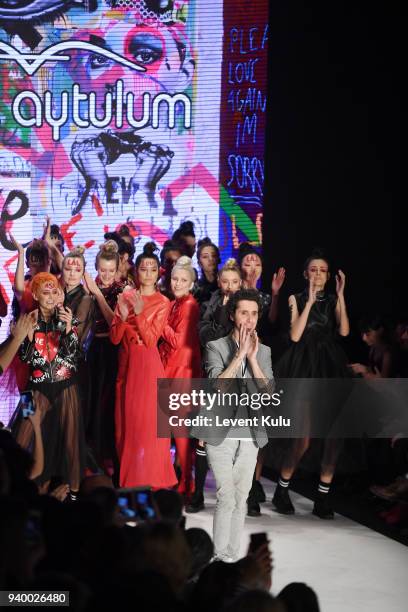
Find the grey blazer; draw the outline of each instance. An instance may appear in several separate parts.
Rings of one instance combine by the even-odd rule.
[[[237,346],[231,334],[222,338],[207,343],[205,351],[204,362],[204,367],[209,379],[217,379],[220,374],[230,365],[237,351]],[[247,362],[243,378],[240,372],[237,372],[235,385],[233,391],[251,393],[258,393],[262,392],[272,394],[274,389],[274,383],[270,348],[263,344],[259,344],[257,356],[257,361],[263,373],[270,382],[267,389],[259,387],[253,377],[253,374],[249,362]],[[194,428],[194,434],[197,438],[204,439],[208,444],[215,445],[219,445],[227,435],[230,427],[223,427],[220,432],[218,428],[216,436],[208,434],[208,430],[200,432],[198,428]],[[251,428],[252,437],[255,443],[261,448],[267,444],[268,440],[265,428],[260,423],[257,427]],[[238,410],[237,406],[232,406],[228,415],[224,407],[222,411],[223,416],[228,416],[233,417]],[[251,417],[258,414],[248,407],[246,416]],[[218,388],[222,387],[225,379],[219,379],[216,384]],[[256,411],[260,414],[260,410]]]

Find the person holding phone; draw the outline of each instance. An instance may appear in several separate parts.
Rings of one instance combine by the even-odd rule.
[[[60,290],[57,279],[49,273],[39,273],[33,278],[32,289],[38,308],[34,313],[36,320],[35,328],[30,330],[20,349],[20,357],[30,368],[28,390],[32,392],[34,407],[41,424],[41,432],[44,448],[44,468],[36,479],[38,485],[45,485],[55,476],[60,476],[70,487],[72,497],[75,498],[83,475],[84,459],[86,451],[78,389],[77,375],[80,352],[80,345],[76,329],[76,323],[69,308],[57,305],[60,299]],[[20,412],[14,414],[11,423],[12,432],[21,446],[26,449],[31,448],[35,434],[32,420],[25,419]]]

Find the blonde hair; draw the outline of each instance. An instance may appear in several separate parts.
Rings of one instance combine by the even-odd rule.
[[[234,258],[229,258],[218,271],[218,277],[220,277],[221,276],[223,272],[230,272],[228,271],[236,272],[241,279],[241,270],[237,262]]]
[[[99,260],[103,259],[107,261],[115,261],[117,269],[119,266],[119,248],[117,243],[113,240],[108,240],[99,246],[99,251],[96,257],[95,265],[95,269],[97,269],[99,264]]]
[[[191,278],[191,282],[194,283],[196,279],[196,273],[194,268],[192,265],[192,261],[190,257],[186,256],[181,256],[176,262],[172,269],[171,276],[173,276],[174,272],[178,270],[183,270],[189,273]]]
[[[64,267],[67,259],[77,258],[81,260],[83,265],[83,269],[85,272],[86,262],[84,256],[85,251],[85,247],[81,246],[80,246],[73,248],[68,254],[64,256],[62,267],[63,269]]]

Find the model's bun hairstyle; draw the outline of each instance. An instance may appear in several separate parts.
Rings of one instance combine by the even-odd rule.
[[[57,288],[60,286],[56,277],[50,273],[46,272],[40,272],[33,277],[31,284],[31,291],[33,295],[37,294],[42,285],[47,284],[53,284]]]
[[[119,250],[119,248],[117,244],[114,240],[108,240],[100,245],[99,249],[101,254],[102,253],[106,255],[109,254],[117,254]]]
[[[263,263],[261,254],[258,251],[255,247],[248,242],[244,242],[239,245],[238,253],[237,257],[238,263],[241,266],[243,260],[245,256],[253,254],[257,255],[260,259],[262,263]]]
[[[152,241],[146,243],[143,248],[143,251],[136,259],[135,265],[137,269],[140,265],[143,259],[152,259],[156,260],[158,267],[160,267],[160,261],[157,253],[159,250],[156,244]]]
[[[131,233],[131,229],[128,225],[124,224],[122,225],[121,225],[118,232],[121,237],[125,240],[125,242],[129,243],[133,249],[134,250],[135,250],[135,246],[134,239]],[[134,252],[133,250],[133,254],[134,256]]]
[[[83,256],[86,250],[84,246],[80,245],[81,246],[74,247],[67,256],[75,257],[79,257]]]
[[[323,249],[319,247],[314,247],[310,255],[306,260],[303,267],[304,272],[306,272],[311,262],[312,261],[318,259],[324,260],[327,264],[330,271],[330,262]]]
[[[190,236],[195,238],[194,225],[195,224],[191,221],[187,220],[187,221],[182,222],[177,230],[173,233],[172,238],[174,240],[179,240],[183,236]]]
[[[131,237],[130,231],[129,227],[125,224],[124,224],[122,225],[121,225],[118,232],[120,236],[127,236]]]
[[[194,283],[196,279],[196,272],[192,264],[191,258],[187,256],[181,256],[176,262],[172,269],[171,276],[178,270],[184,270],[189,273],[191,278],[191,282]]]
[[[179,251],[181,255],[184,250],[184,246],[182,245],[178,242],[172,239],[170,239],[165,241],[161,250],[160,255],[160,261],[162,266],[164,266],[166,256],[167,252],[172,251]]]
[[[205,238],[199,240],[197,244],[197,258],[199,262],[202,250],[206,247],[210,247],[214,249],[215,251],[217,260],[216,265],[218,266],[220,262],[220,254],[219,249],[217,245],[213,243],[209,237],[203,237]]]
[[[131,265],[133,263],[133,259],[135,252],[135,248],[132,240],[132,244],[127,241],[123,239],[119,232],[106,232],[104,236],[105,241],[113,240],[118,246],[118,250],[119,256],[126,254],[128,255],[128,260]]]
[[[81,260],[83,265],[83,269],[85,272],[86,262],[84,256],[85,251],[86,251],[85,247],[81,246],[78,246],[73,248],[70,252],[65,255],[63,261],[62,267],[63,269],[67,260],[68,259],[77,258]]]
[[[191,221],[184,221],[179,227],[172,235],[172,240],[179,242],[182,246],[184,255],[193,256],[195,251],[195,238],[194,223]],[[187,238],[191,236],[194,240],[194,246],[187,243]]]
[[[107,261],[115,261],[116,265],[116,270],[119,265],[119,247],[117,243],[113,240],[108,240],[99,246],[99,251],[96,257],[95,264],[95,269],[97,270],[99,265],[100,259]]]
[[[219,268],[218,273],[219,278],[223,272],[226,272],[231,271],[236,272],[241,278],[241,270],[237,262],[234,258],[230,258]]]
[[[151,257],[155,255],[157,256],[157,253],[159,250],[156,244],[152,241],[145,243],[145,244],[143,248],[143,254]]]

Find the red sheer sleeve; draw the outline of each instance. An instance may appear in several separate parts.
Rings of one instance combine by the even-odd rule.
[[[158,304],[153,313],[146,314],[145,311],[137,315],[132,316],[132,322],[134,321],[141,338],[142,338],[143,342],[148,348],[156,345],[162,333],[168,317],[170,307],[170,303],[167,301]]]
[[[118,306],[116,306],[114,313],[114,317],[111,324],[110,331],[110,339],[113,344],[118,345],[121,341],[124,335],[125,331],[127,327],[127,322],[123,321],[120,315]]]

